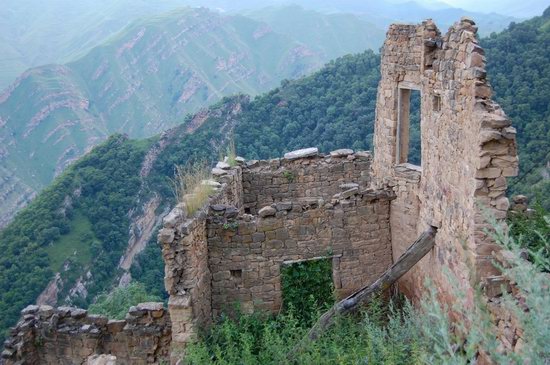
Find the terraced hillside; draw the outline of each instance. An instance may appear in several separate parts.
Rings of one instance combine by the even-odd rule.
[[[310,46],[305,38],[300,42],[287,35],[276,32],[268,24],[237,15],[228,16],[202,8],[196,9],[188,8],[137,22],[101,46],[93,48],[86,56],[65,65],[48,65],[28,70],[0,95],[0,212],[0,228],[38,191],[45,186],[69,164],[113,133],[124,133],[134,138],[148,137],[181,123],[184,115],[219,100],[222,96],[237,93],[255,94],[273,88],[283,79],[296,78],[319,68],[325,61],[348,52],[364,50],[376,42],[369,37],[355,35],[368,32],[369,25],[360,21],[341,32],[342,36],[355,40],[352,46],[320,50],[318,42]],[[316,33],[316,28],[303,26],[301,33]],[[335,23],[326,27],[334,32],[339,25]],[[326,16],[317,13],[319,20]]]

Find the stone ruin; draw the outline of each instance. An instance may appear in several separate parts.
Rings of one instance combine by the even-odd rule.
[[[435,248],[397,282],[398,289],[414,301],[424,294],[423,280],[430,278],[438,289],[441,300],[448,302],[456,300],[444,272],[450,271],[466,294],[465,305],[473,305],[474,286],[481,283],[493,296],[504,279],[493,265],[493,253],[500,249],[486,232],[490,227],[484,218],[489,213],[501,222],[506,218],[509,205],[506,178],[519,173],[514,129],[502,110],[491,98],[491,89],[486,79],[484,52],[476,38],[477,29],[473,21],[463,18],[442,35],[430,19],[418,25],[390,25],[381,55],[381,77],[378,92],[373,154],[340,149],[325,156],[313,148],[287,153],[284,158],[265,161],[239,161],[234,168],[223,162],[212,170],[217,182],[208,182],[217,190],[204,207],[190,217],[186,216],[185,207],[180,204],[164,219],[164,226],[159,233],[165,264],[165,287],[170,296],[167,311],[151,303],[133,307],[124,321],[113,321],[72,308],[28,307],[7,341],[2,356],[6,364],[81,364],[98,362],[97,355],[113,355],[117,364],[178,362],[187,343],[194,340],[198,329],[209,324],[222,312],[231,310],[236,302],[247,312],[262,310],[277,312],[282,306],[281,267],[305,260],[329,259],[332,263],[332,278],[338,297],[344,297],[377,279],[409,246],[429,226],[437,228]],[[411,93],[419,91],[421,102],[421,164],[415,166],[408,161]],[[507,349],[513,350],[518,337],[515,331]]]

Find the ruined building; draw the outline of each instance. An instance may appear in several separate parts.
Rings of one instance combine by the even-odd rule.
[[[379,277],[408,247],[417,236],[429,227],[437,227],[435,248],[398,282],[398,289],[414,300],[422,295],[424,278],[429,277],[435,282],[443,301],[456,300],[443,272],[449,271],[468,295],[466,305],[472,305],[473,286],[479,283],[488,286],[499,282],[499,273],[492,265],[492,252],[499,249],[486,234],[485,210],[500,220],[506,217],[509,203],[506,197],[506,178],[517,174],[518,168],[514,129],[502,110],[491,98],[491,89],[486,81],[485,56],[476,39],[476,26],[470,19],[461,19],[443,36],[430,20],[418,25],[391,25],[382,52],[373,153],[339,150],[323,156],[314,148],[287,153],[284,158],[265,161],[240,161],[235,168],[221,162],[214,170],[217,192],[203,208],[191,217],[187,217],[182,206],[177,206],[165,219],[159,237],[165,262],[165,285],[170,297],[167,311],[157,304],[149,303],[131,308],[125,321],[114,321],[73,308],[28,307],[14,330],[2,355],[6,364],[82,364],[92,355],[108,354],[116,357],[116,364],[136,364],[157,363],[170,359],[175,363],[200,326],[206,325],[237,301],[245,311],[263,310],[278,311],[282,304],[280,268],[298,261],[323,258],[332,260],[332,278],[339,297],[344,297]],[[410,94],[419,91],[421,100],[421,160],[419,166],[408,163]]]

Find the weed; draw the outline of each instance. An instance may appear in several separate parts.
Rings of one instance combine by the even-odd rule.
[[[181,166],[176,166],[175,177],[173,181],[174,190],[177,201],[186,205],[187,214],[191,215],[202,207],[214,190],[209,184],[205,184],[204,181],[211,179],[211,170],[205,162],[200,162],[183,167]]]

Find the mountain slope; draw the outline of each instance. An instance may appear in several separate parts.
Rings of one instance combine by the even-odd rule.
[[[353,14],[343,13],[323,14],[312,10],[308,10],[296,5],[292,6],[270,7],[245,13],[247,16],[267,24],[276,32],[290,36],[299,41],[308,45],[313,49],[321,54],[339,56],[355,52],[359,49],[369,49],[378,50],[381,46],[385,37],[385,29],[368,22]],[[362,48],[358,48],[359,43]]]
[[[9,65],[9,69],[4,66],[0,70],[0,90],[4,89],[20,74],[29,68],[51,63],[65,63],[81,56],[113,34],[117,33],[136,19],[169,11],[185,5],[185,0],[171,0],[153,1],[145,0],[81,0],[77,1],[65,0],[3,0],[0,14],[0,50],[13,49],[13,53],[0,52],[0,65]]]
[[[0,248],[5,254],[0,259],[0,311],[2,315],[0,330],[16,321],[20,308],[34,301],[49,283],[48,290],[40,299],[50,303],[65,302],[86,306],[97,294],[122,280],[128,280],[128,271],[141,275],[151,291],[162,292],[162,281],[156,280],[161,274],[161,265],[150,241],[162,215],[173,203],[170,179],[174,172],[174,166],[201,159],[215,160],[233,134],[239,148],[264,133],[280,133],[284,137],[285,118],[277,118],[277,113],[301,123],[305,118],[327,117],[308,121],[314,131],[323,130],[333,123],[339,128],[348,123],[353,125],[341,129],[336,133],[306,135],[310,129],[298,130],[294,139],[269,141],[266,147],[277,145],[276,149],[262,151],[261,156],[274,156],[301,143],[326,144],[324,148],[348,146],[350,139],[357,139],[356,147],[369,147],[367,137],[372,131],[379,57],[370,51],[360,55],[341,58],[322,71],[302,80],[286,82],[277,90],[251,101],[243,95],[224,99],[215,105],[185,119],[181,125],[151,139],[136,141],[120,135],[114,136],[69,167],[0,233]],[[140,256],[134,256],[148,244],[149,248]],[[143,275],[143,268],[158,274]],[[263,109],[267,119],[257,119]],[[364,109],[355,109],[358,103],[365,104]],[[243,150],[250,158],[254,152]],[[355,134],[349,136],[349,131],[356,129]],[[325,140],[314,141],[318,137]]]
[[[135,23],[109,42],[92,50],[83,58],[65,65],[50,65],[28,70],[0,95],[0,158],[4,169],[0,173],[0,182],[12,190],[0,190],[0,224],[9,220],[11,214],[27,202],[20,196],[28,196],[27,191],[38,191],[71,162],[113,133],[122,132],[140,138],[150,136],[177,124],[186,113],[192,112],[227,95],[242,92],[253,94],[272,88],[282,79],[297,77],[320,67],[325,56],[317,54],[305,45],[267,29],[264,24],[239,16],[225,16],[203,9],[186,9]]]

